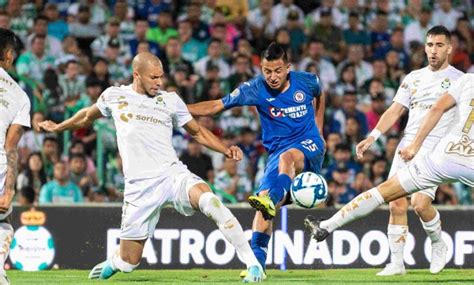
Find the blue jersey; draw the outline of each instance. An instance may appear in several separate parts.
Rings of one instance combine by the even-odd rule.
[[[225,110],[237,106],[256,106],[261,121],[263,142],[266,149],[270,154],[277,152],[305,138],[312,138],[319,148],[324,147],[315,120],[315,111],[312,103],[314,98],[320,96],[321,89],[320,80],[316,75],[305,72],[295,72],[291,71],[288,79],[290,84],[289,88],[283,92],[279,92],[270,88],[266,83],[263,76],[259,76],[248,82],[242,84],[230,94],[222,98]]]

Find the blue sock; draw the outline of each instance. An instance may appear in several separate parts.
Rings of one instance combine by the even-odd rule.
[[[269,194],[269,195],[271,199],[275,205],[279,203],[283,198],[287,191],[291,190],[290,189],[291,184],[292,180],[288,175],[284,174],[280,174],[277,179],[277,184],[276,182],[277,187],[270,189]]]
[[[264,233],[258,232],[253,232],[251,242],[251,247],[254,254],[264,270],[265,270],[265,264],[267,255],[268,245],[270,240],[270,236]]]

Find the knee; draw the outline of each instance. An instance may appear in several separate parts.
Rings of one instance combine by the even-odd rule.
[[[401,198],[403,199],[396,200],[389,203],[389,205],[390,213],[395,216],[404,215],[406,214],[408,207],[408,202],[405,200],[407,199]]]

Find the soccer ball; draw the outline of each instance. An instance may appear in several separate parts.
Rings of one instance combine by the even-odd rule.
[[[303,172],[296,176],[293,180],[290,191],[291,197],[294,202],[299,206],[305,208],[313,208],[322,203],[327,199],[328,191],[328,187],[324,177],[318,174],[311,172]]]

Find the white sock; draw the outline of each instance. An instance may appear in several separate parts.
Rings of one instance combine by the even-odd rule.
[[[116,270],[120,271],[124,273],[129,273],[133,271],[134,269],[138,267],[140,263],[133,265],[123,260],[120,256],[120,252],[118,249],[113,255],[111,259],[111,265],[114,270]]]
[[[348,203],[329,219],[321,222],[320,227],[332,232],[336,229],[346,224],[355,220],[363,217],[371,213],[377,208],[384,203],[384,200],[377,189],[378,188],[373,188],[360,194]]]
[[[420,219],[421,222],[425,231],[433,243],[436,242],[441,239],[441,224],[440,215],[438,211],[436,211],[436,215],[435,216],[431,221],[425,222]]]
[[[406,239],[408,234],[408,226],[404,225],[399,225],[389,224],[387,230],[389,245],[391,253],[391,263],[395,264],[399,266],[404,266],[404,248],[406,243]]]
[[[13,228],[10,224],[6,223],[0,223],[0,246],[1,244],[0,253],[0,274],[5,275],[4,266],[4,264],[9,254],[11,241],[12,241],[14,232]]]
[[[206,215],[216,223],[219,229],[224,236],[235,248],[238,254],[245,263],[248,268],[255,265],[261,268],[261,267],[244,235],[243,229],[238,221],[227,207],[222,204],[217,196],[210,192],[203,193],[199,200],[199,207],[202,213]]]

